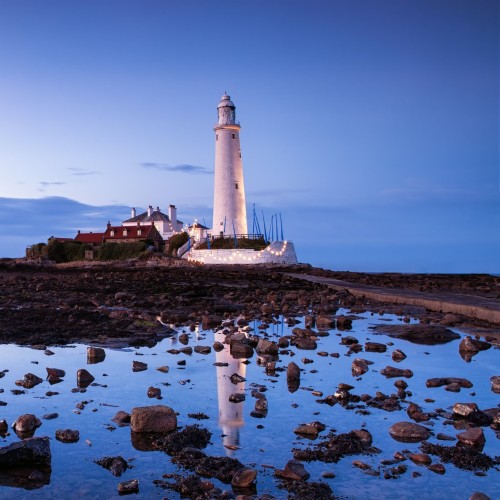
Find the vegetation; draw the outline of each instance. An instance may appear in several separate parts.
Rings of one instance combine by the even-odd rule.
[[[187,232],[183,232],[173,235],[168,241],[168,255],[172,255],[177,252],[178,249],[187,242],[189,237]]]
[[[234,237],[214,238],[210,240],[210,249],[234,249],[235,247],[241,249],[252,249],[257,251],[263,249],[268,246],[263,236],[257,238],[236,238],[236,246]],[[197,249],[207,249],[208,247],[207,242],[204,242],[198,246]]]
[[[144,240],[139,242],[127,243],[106,243],[99,247],[97,255],[97,259],[106,261],[115,260],[124,260],[134,258],[138,256],[145,251],[148,245]]]

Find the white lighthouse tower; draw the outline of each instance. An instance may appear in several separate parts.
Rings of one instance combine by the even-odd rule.
[[[244,183],[239,134],[240,126],[235,119],[235,107],[226,92],[217,107],[218,113],[218,123],[214,126],[215,136],[215,162],[213,224],[212,229],[214,237],[222,232],[226,235],[241,234],[248,234],[247,224]]]

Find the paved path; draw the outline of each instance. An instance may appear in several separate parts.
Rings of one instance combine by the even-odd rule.
[[[330,278],[294,273],[286,273],[288,276],[317,283],[321,283],[338,290],[348,290],[352,295],[365,297],[376,301],[422,306],[430,310],[459,314],[493,323],[500,324],[500,300],[491,299],[477,296],[457,294],[447,292],[439,293],[429,293],[400,289],[393,289],[343,281]]]

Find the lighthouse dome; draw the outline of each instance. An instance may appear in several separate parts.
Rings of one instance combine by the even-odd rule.
[[[224,94],[221,99],[220,103],[218,104],[217,108],[226,107],[236,108],[235,107],[233,103],[230,99],[230,96],[226,94]]]

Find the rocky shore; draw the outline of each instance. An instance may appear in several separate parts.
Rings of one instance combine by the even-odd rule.
[[[130,262],[59,265],[37,265],[25,261],[3,259],[0,264],[0,342],[27,345],[45,344],[56,345],[78,342],[108,345],[146,345],[168,334],[168,326],[216,325],[224,315],[243,315],[248,321],[269,314],[300,315],[333,311],[340,307],[350,308],[353,313],[364,311],[385,311],[418,318],[422,322],[473,328],[475,332],[495,334],[500,326],[465,316],[445,314],[410,305],[385,303],[354,296],[346,291],[334,291],[321,284],[288,277],[287,273],[331,277],[374,285],[409,290],[431,290],[437,295],[449,291],[492,298],[500,303],[500,278],[487,275],[432,275],[337,273],[305,265],[289,266],[201,266],[174,259],[166,259],[155,262]]]
[[[110,428],[130,427],[130,441],[136,451],[163,451],[183,473],[170,472],[152,481],[154,486],[190,498],[266,498],[333,499],[334,472],[325,467],[320,479],[310,480],[309,463],[335,464],[350,457],[351,465],[367,476],[388,479],[422,476],[415,465],[433,475],[444,475],[452,466],[480,477],[499,472],[500,458],[483,453],[485,443],[500,438],[500,408],[481,407],[472,400],[476,395],[473,382],[461,373],[448,375],[444,366],[436,366],[436,375],[422,379],[420,363],[404,364],[409,352],[400,341],[426,348],[456,342],[461,362],[468,363],[482,351],[497,351],[500,346],[500,325],[412,305],[379,302],[305,277],[320,276],[394,289],[463,294],[499,301],[499,278],[483,275],[456,276],[337,273],[307,266],[197,266],[173,258],[155,261],[101,264],[37,265],[21,260],[0,261],[0,343],[26,345],[52,355],[50,347],[78,343],[87,344],[87,364],[103,362],[108,347],[151,347],[175,334],[178,348],[166,350],[172,366],[190,373],[184,357],[206,356],[226,350],[227,361],[213,363],[217,370],[228,368],[233,359],[244,364],[256,363],[267,383],[253,381],[236,372],[221,376],[232,388],[224,403],[239,406],[251,395],[249,417],[272,427],[268,412],[273,412],[285,393],[309,392],[316,400],[303,408],[309,419],[295,422],[293,433],[300,439],[289,444],[290,460],[280,464],[256,466],[257,450],[250,463],[225,456],[214,456],[205,451],[213,441],[214,427],[204,427],[204,420],[211,421],[194,399],[184,412],[177,411],[183,397],[170,394],[168,404],[135,405],[115,412]],[[51,444],[47,437],[33,437],[57,413],[38,416],[20,411],[11,426],[19,440],[0,447],[0,465],[7,469],[31,466],[29,477],[22,476],[23,488],[44,487],[50,480]],[[76,371],[77,387],[71,391],[77,394],[109,387],[99,382],[93,366]],[[134,466],[120,455],[94,457],[93,462],[118,477]],[[88,432],[63,421],[53,435],[59,443],[78,443]],[[44,382],[39,375],[29,372],[16,382],[12,394],[26,395]],[[328,413],[340,409],[347,412],[343,419],[367,418],[363,425],[340,432]],[[149,400],[161,400],[170,383],[160,383],[150,376],[151,384],[143,389]],[[256,484],[270,468],[277,490],[258,496]],[[428,409],[438,391],[447,395],[463,392],[449,407]],[[362,392],[364,377],[376,377],[391,384],[384,391]],[[132,478],[117,485],[119,495],[138,492],[143,478]],[[352,325],[371,316],[396,318],[356,332]],[[377,446],[389,436],[402,447],[389,457]],[[56,368],[46,368],[49,384],[64,382],[66,371]],[[499,373],[488,374],[488,392],[500,394]],[[290,332],[281,336],[269,333],[269,328],[283,319]],[[314,377],[324,359],[323,374],[331,386],[328,393]],[[198,343],[197,331],[215,331],[215,342]],[[148,372],[148,363],[133,359],[132,373]],[[77,415],[94,405],[93,398],[77,404]],[[381,426],[376,412],[398,416]],[[0,417],[0,437],[9,436],[8,423]],[[173,372],[166,364],[156,368],[157,377]],[[476,499],[489,497],[463,487],[465,493]],[[275,386],[281,376],[286,383],[279,391]],[[200,420],[196,425],[186,425],[186,418]],[[464,336],[453,329],[475,333]],[[11,474],[0,485],[10,485]],[[230,485],[230,491],[216,486],[220,484]],[[478,376],[483,388],[485,373]],[[45,398],[60,394],[47,391]],[[343,361],[348,371],[339,372]],[[178,382],[189,386],[190,378]],[[0,371],[0,380],[10,371]],[[324,344],[334,351],[319,349]],[[237,389],[246,382],[248,389]],[[93,411],[104,411],[95,404]],[[446,425],[450,432],[439,432]]]

